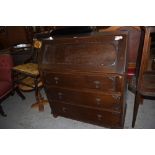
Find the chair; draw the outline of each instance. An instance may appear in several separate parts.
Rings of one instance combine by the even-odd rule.
[[[10,54],[2,54],[1,52],[0,57],[0,113],[2,116],[6,116],[5,112],[3,110],[2,105],[1,105],[3,100],[8,96],[10,95],[8,94],[12,94],[13,96],[13,92],[15,89],[18,94],[24,99],[25,99],[25,98],[18,89],[13,83],[11,71],[13,66],[13,62],[12,57]]]
[[[35,90],[35,93],[36,103],[32,104],[31,108],[32,107],[38,107],[39,111],[44,111],[44,104],[48,103],[48,101],[43,98],[40,92],[40,91],[43,86],[43,84],[40,78],[39,70],[38,69],[38,65],[37,63],[33,63],[29,62],[24,64],[18,65],[14,67],[13,68],[14,75],[15,79],[15,83],[17,84],[19,89],[26,92]],[[35,41],[34,47],[37,48],[41,48],[39,47],[38,47],[40,43],[39,41]],[[37,57],[37,52],[35,53],[36,57]]]
[[[136,79],[136,90],[135,94],[134,109],[133,116],[132,127],[136,126],[135,125],[137,115],[139,106],[139,104],[142,104],[144,98],[150,99],[154,99],[155,97],[155,71],[152,64],[155,62],[151,60],[153,59],[152,58],[150,53],[151,41],[151,36],[154,32],[155,34],[155,27],[145,27],[144,30],[145,30],[144,41],[143,48],[141,56],[141,60],[140,65],[138,69],[138,73]]]

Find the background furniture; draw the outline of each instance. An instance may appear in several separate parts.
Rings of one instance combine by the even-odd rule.
[[[13,62],[11,56],[6,54],[1,54],[0,57],[0,114],[4,116],[6,116],[6,114],[5,114],[1,105],[2,99],[4,99],[13,89],[13,83],[11,77],[11,69],[13,66]]]
[[[11,50],[10,54],[12,55],[14,63],[15,66],[30,62],[32,62],[32,60],[33,60],[35,56],[35,52],[32,44],[28,43],[29,44],[24,44],[20,43],[22,44],[18,44],[10,48]]]
[[[39,56],[39,68],[45,85],[45,89],[51,108],[52,113],[54,117],[58,116],[62,116],[78,120],[95,124],[112,128],[123,128],[124,122],[125,113],[126,105],[125,101],[126,95],[126,84],[127,59],[126,61],[127,53],[127,40],[126,35],[119,33],[117,35],[113,33],[92,33],[94,34],[81,35],[72,37],[68,36],[57,38],[53,40],[47,39],[42,40],[42,44],[41,53]]]
[[[3,49],[11,47],[18,44],[25,43],[32,43],[33,39],[33,36],[32,27],[20,26],[2,26],[2,27],[0,26],[1,29],[0,34],[0,50]]]
[[[10,48],[5,48],[7,49],[0,50],[0,54],[6,53],[4,54],[9,54],[11,55],[13,60],[14,66],[19,65],[30,62],[36,62],[36,52],[33,47],[33,45],[29,44],[19,44]]]
[[[0,113],[2,116],[6,116],[6,115],[3,110],[2,105],[1,105],[3,100],[11,93],[13,94],[13,91],[16,90],[16,91],[22,98],[23,99],[25,98],[21,93],[16,87],[17,86],[13,84],[12,74],[12,70],[13,64],[12,56],[8,54],[0,54]]]
[[[2,50],[10,49],[8,54],[11,54],[13,57],[14,65],[19,65],[25,63],[25,61],[27,61],[32,57],[33,53],[33,48],[32,44],[33,40],[33,27],[29,26],[0,26],[0,52],[2,52]]]
[[[145,32],[144,41],[143,50],[142,52],[140,65],[138,69],[138,72],[136,81],[135,86],[136,84],[136,92],[135,97],[134,110],[133,117],[132,128],[133,126],[134,128],[136,119],[139,106],[139,104],[142,104],[144,98],[151,99],[155,99],[155,75],[155,71],[152,64],[153,64],[153,56],[150,52],[151,46],[151,42],[152,34],[155,33],[155,27],[145,27]],[[152,98],[153,96],[154,98]]]

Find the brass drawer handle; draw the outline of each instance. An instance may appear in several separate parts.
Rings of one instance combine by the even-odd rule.
[[[120,109],[121,108],[119,103],[118,103],[116,104],[115,104],[113,108],[115,109],[113,110],[119,111]]]
[[[55,83],[58,84],[59,78],[58,77],[54,77]]]
[[[100,98],[96,98],[96,104],[99,105],[101,104],[101,99]]]
[[[62,110],[64,113],[67,112],[67,108],[63,107]]]
[[[96,89],[100,88],[101,82],[99,81],[94,81],[95,87]]]
[[[63,95],[61,92],[58,92],[58,99],[61,100]]]
[[[108,76],[108,79],[114,82],[115,78],[113,75],[113,77],[111,76],[112,77]]]
[[[117,102],[120,101],[120,96],[116,95],[112,95],[112,96]]]
[[[102,118],[103,118],[101,114],[97,114],[97,116],[98,120],[102,120]]]
[[[121,96],[116,95],[112,95],[112,96],[115,100],[114,107],[113,106],[114,110],[118,111],[119,110],[120,110],[121,107],[120,102]]]

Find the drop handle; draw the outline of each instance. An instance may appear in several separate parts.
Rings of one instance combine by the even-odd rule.
[[[67,110],[67,108],[63,107],[62,110],[64,112],[68,111]]]
[[[119,111],[121,108],[120,104],[118,103],[114,105],[114,110]]]
[[[121,107],[120,101],[121,97],[117,95],[112,95],[112,97],[113,97],[115,101],[114,106],[113,105],[114,110],[118,111],[122,108]]]
[[[96,89],[100,88],[101,82],[99,81],[94,81],[95,87]]]
[[[101,104],[101,99],[100,98],[96,98],[96,104],[99,105]]]
[[[61,100],[63,95],[60,91],[58,94],[58,99]]]
[[[54,77],[55,83],[58,84],[59,78],[60,77]]]
[[[101,114],[97,114],[97,116],[98,120],[102,120],[102,118],[103,118]]]

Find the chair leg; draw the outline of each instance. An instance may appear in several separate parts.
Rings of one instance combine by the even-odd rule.
[[[24,101],[25,97],[19,89],[20,88],[16,87],[15,90],[20,97],[21,97]]]
[[[10,94],[12,97],[15,93],[14,90],[12,90]]]
[[[144,99],[141,95],[140,99],[139,103],[140,101],[140,104],[143,104],[143,101]]]
[[[135,97],[134,107],[133,116],[132,124],[132,128],[134,128],[136,120],[139,107],[139,103],[140,105],[141,101],[143,101],[143,100],[141,96],[138,92],[136,92]]]
[[[0,115],[4,116],[5,118],[7,116],[4,111],[0,103]]]

